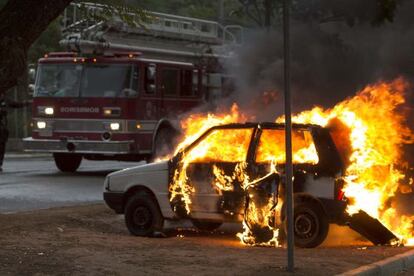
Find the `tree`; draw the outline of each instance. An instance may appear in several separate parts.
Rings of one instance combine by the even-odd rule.
[[[32,44],[58,15],[62,13],[64,9],[72,0],[53,0],[55,1],[45,0],[30,1],[20,0],[9,0],[0,12],[0,93],[4,93],[17,84],[17,79],[24,73],[27,68],[27,52]]]
[[[62,34],[61,29],[61,16],[51,22],[45,30],[30,47],[28,53],[28,64],[36,64],[38,59],[46,53],[51,52],[58,51],[59,47],[59,42],[61,38]]]
[[[30,47],[40,36],[53,20],[57,18],[73,0],[38,0],[34,1],[18,0],[10,0],[4,4],[4,1],[0,1],[0,6],[4,5],[0,11],[0,94],[4,93],[8,90],[16,85],[18,78],[22,76],[27,69],[28,51]],[[129,24],[134,24],[128,14],[131,12],[137,12],[141,15],[142,10],[128,7],[123,0],[102,0],[95,1],[106,5],[101,14],[97,14],[100,18],[104,17],[109,18],[115,13]]]
[[[345,21],[349,25],[353,25],[359,22],[369,22],[373,24],[380,24],[387,21],[392,22],[396,8],[404,0],[367,0],[363,1],[359,0],[292,0],[292,18],[299,21],[314,21],[318,22],[339,21]],[[272,25],[281,24],[282,8],[283,0],[239,0],[240,7],[234,12],[238,14],[244,14],[259,26],[268,28]]]

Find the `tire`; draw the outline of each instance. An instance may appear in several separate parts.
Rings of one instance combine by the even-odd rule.
[[[82,155],[77,154],[65,153],[54,153],[53,155],[55,162],[56,165],[59,170],[63,172],[75,172],[79,167],[81,163],[82,159]]]
[[[213,231],[219,228],[222,224],[222,222],[218,222],[210,221],[199,220],[193,219],[192,222],[195,227],[200,230],[205,231]]]
[[[324,210],[320,204],[315,201],[311,200],[309,201],[299,202],[295,204],[294,211],[294,238],[296,247],[309,248],[313,248],[319,246],[325,240],[329,230],[329,222]],[[285,224],[285,230],[286,228],[286,222]]]
[[[162,231],[164,219],[157,203],[153,197],[147,193],[143,192],[140,192],[130,197],[126,204],[125,211],[125,222],[128,229],[131,234],[137,236],[153,236],[155,232]]]
[[[171,153],[173,153],[174,149],[174,140],[176,136],[176,132],[171,128],[167,127],[160,128],[157,132],[154,143],[152,159],[163,157]]]

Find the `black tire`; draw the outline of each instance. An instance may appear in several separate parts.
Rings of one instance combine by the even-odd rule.
[[[209,221],[199,220],[193,219],[192,222],[195,227],[200,230],[207,231],[213,231],[219,228],[222,224],[222,222]]]
[[[158,130],[155,138],[152,158],[153,160],[157,158],[163,157],[171,153],[173,153],[174,147],[174,140],[176,137],[177,133],[171,128],[167,127],[163,127]]]
[[[308,200],[310,201],[299,202],[295,204],[294,211],[294,238],[296,247],[309,248],[313,248],[319,246],[325,240],[329,230],[329,222],[325,212],[322,207],[318,202],[312,200]],[[285,230],[286,228],[286,222],[285,224]]]
[[[161,232],[163,228],[164,219],[157,203],[153,197],[147,193],[143,192],[139,192],[128,199],[125,209],[125,222],[128,229],[131,234],[137,236],[153,236],[155,232]]]
[[[54,153],[53,155],[55,162],[56,165],[59,170],[63,172],[75,172],[79,167],[81,163],[82,159],[82,155],[77,154],[65,153]]]

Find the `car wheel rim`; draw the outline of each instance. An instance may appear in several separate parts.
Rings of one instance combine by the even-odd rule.
[[[319,227],[318,221],[314,215],[309,213],[301,213],[296,216],[295,221],[295,235],[302,239],[310,239],[314,237],[317,234]]]
[[[146,228],[150,227],[150,226],[152,222],[152,218],[150,210],[144,206],[140,206],[136,208],[134,212],[133,217],[134,224],[138,227],[142,229],[146,229]]]

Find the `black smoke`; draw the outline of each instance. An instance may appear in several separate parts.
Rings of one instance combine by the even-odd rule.
[[[318,105],[325,107],[330,107],[349,96],[351,96],[368,84],[381,80],[390,80],[402,76],[411,81],[414,76],[414,7],[414,1],[404,1],[395,11],[393,23],[387,21],[380,25],[367,21],[362,21],[351,26],[346,21],[338,21],[322,23],[313,20],[305,21],[292,20],[291,27],[291,67],[292,109],[297,112]],[[245,37],[245,44],[236,51],[237,60],[225,65],[227,69],[235,78],[236,92],[228,99],[227,103],[237,102],[243,109],[247,110],[261,120],[271,120],[283,112],[283,36],[281,27],[277,27],[270,31],[262,30],[250,30]],[[263,94],[272,91],[279,93],[271,104],[262,102]],[[407,101],[412,102],[410,90]]]

